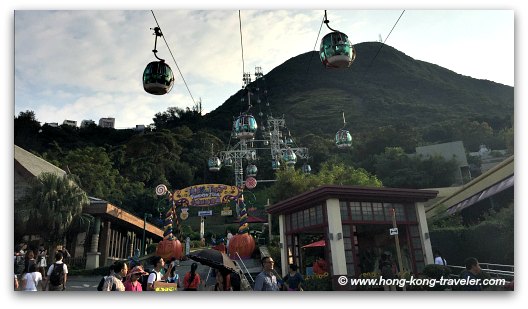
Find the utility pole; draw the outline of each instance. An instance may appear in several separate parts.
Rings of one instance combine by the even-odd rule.
[[[401,253],[399,241],[398,231],[396,221],[395,208],[392,208],[392,218],[393,228],[396,232],[394,236],[395,236],[395,242],[397,254],[398,263],[401,274],[404,270],[403,267]],[[407,291],[406,290],[405,284],[403,287],[403,291]]]

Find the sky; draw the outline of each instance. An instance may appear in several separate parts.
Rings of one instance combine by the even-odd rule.
[[[4,147],[0,154],[4,176],[0,188],[3,201],[3,235],[13,235],[12,211],[13,199],[13,115],[28,109],[35,111],[39,122],[61,122],[65,119],[81,120],[115,116],[117,128],[151,123],[155,113],[165,111],[169,106],[192,107],[193,102],[164,44],[158,44],[159,54],[176,72],[175,86],[167,96],[147,95],[142,89],[141,76],[145,65],[153,60],[153,37],[149,28],[156,26],[149,10],[153,10],[195,101],[200,97],[206,111],[212,110],[241,88],[242,68],[237,9],[241,9],[244,53],[246,71],[253,72],[255,66],[261,66],[265,74],[291,57],[314,49],[321,20],[326,8],[331,27],[346,33],[354,44],[386,38],[402,11],[406,11],[385,43],[416,59],[433,63],[468,76],[490,80],[512,86],[516,83],[515,99],[516,156],[524,156],[526,144],[520,136],[527,131],[524,117],[526,59],[527,15],[525,1],[509,0],[458,0],[408,1],[372,0],[365,2],[333,0],[321,1],[303,0],[301,5],[275,0],[254,2],[231,0],[218,2],[210,0],[176,1],[159,0],[154,3],[133,0],[123,1],[82,0],[74,1],[5,0],[0,3],[2,7],[1,29],[2,43],[2,117]],[[200,305],[217,306],[219,301],[250,308],[269,308],[276,304],[284,306],[313,305],[320,309],[331,304],[338,308],[349,307],[351,303],[400,308],[435,308],[477,306],[482,308],[517,307],[526,302],[526,280],[517,280],[515,293],[450,294],[445,296],[433,293],[377,295],[338,293],[327,294],[304,293],[298,297],[270,296],[200,297]],[[526,216],[526,202],[523,175],[526,170],[524,160],[517,160],[516,165],[516,224],[516,261],[526,261],[526,224],[520,223]],[[0,293],[7,296],[7,302],[55,305],[89,298],[68,292],[60,297],[35,298],[15,297],[9,280],[0,280]],[[134,298],[115,297],[117,305],[153,305],[149,297]],[[109,298],[90,297],[90,305],[107,305],[113,301]],[[3,265],[11,265],[10,255],[4,253],[0,258]],[[13,244],[4,240],[4,252],[10,252]],[[519,276],[526,277],[526,267],[518,267]],[[178,297],[179,302],[192,303],[188,297]],[[511,10],[497,15],[495,10]],[[321,36],[329,31],[323,27]],[[67,14],[63,10],[77,10]]]
[[[78,125],[85,119],[97,121],[105,116],[115,118],[117,129],[151,124],[155,114],[174,106],[182,108],[191,107],[200,99],[205,113],[212,111],[242,88],[242,71],[251,73],[254,77],[255,67],[260,66],[265,74],[294,56],[319,48],[320,38],[330,31],[324,24],[318,37],[325,10],[285,9],[241,10],[240,15],[242,33],[243,61],[238,10],[230,9],[195,10],[103,10],[17,10],[14,14],[14,62],[15,116],[26,110],[33,110],[41,123],[54,122],[61,124],[66,119],[77,121]],[[346,33],[353,44],[380,40],[414,58],[442,66],[460,74],[514,86],[514,10],[426,10],[406,9],[382,10],[328,9],[327,14],[330,27]],[[141,77],[146,64],[155,60],[153,52],[155,37],[152,30],[158,23],[164,35],[166,42],[160,38],[157,44],[158,56],[166,61],[175,73],[175,83],[171,92],[163,96],[150,95],[143,90]],[[322,65],[315,58],[311,65]]]

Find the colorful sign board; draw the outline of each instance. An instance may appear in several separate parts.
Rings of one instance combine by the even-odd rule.
[[[175,191],[173,195],[173,199],[177,204],[185,206],[201,206],[199,207],[213,206],[221,204],[225,204],[231,200],[237,200],[242,193],[242,190],[236,186],[232,186],[220,184],[203,184],[184,188],[184,189]]]

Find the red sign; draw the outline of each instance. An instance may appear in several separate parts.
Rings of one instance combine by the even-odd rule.
[[[251,189],[255,188],[257,184],[257,180],[253,177],[248,177],[245,182],[245,186],[250,189]]]

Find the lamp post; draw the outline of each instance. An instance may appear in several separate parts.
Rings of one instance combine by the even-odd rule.
[[[143,229],[142,246],[141,254],[143,255],[147,254],[145,252],[146,250],[145,245],[146,221],[147,218],[152,218],[152,214],[148,213],[144,213],[144,225]]]

